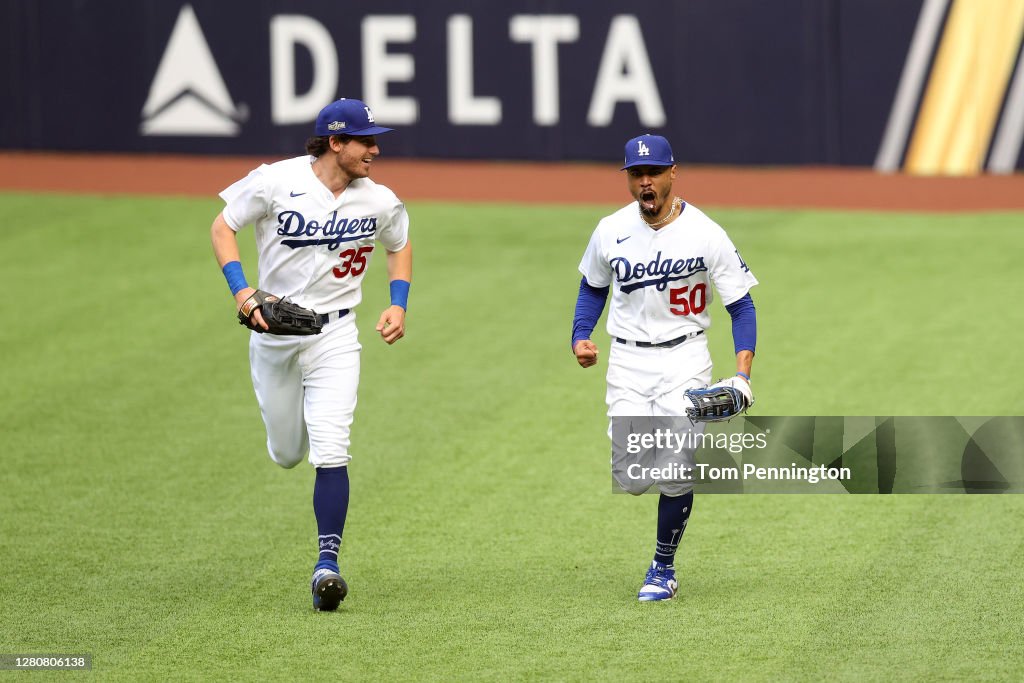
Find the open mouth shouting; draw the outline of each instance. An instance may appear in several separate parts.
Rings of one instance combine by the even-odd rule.
[[[650,215],[656,215],[657,211],[657,195],[652,189],[641,192],[639,200],[641,210]]]

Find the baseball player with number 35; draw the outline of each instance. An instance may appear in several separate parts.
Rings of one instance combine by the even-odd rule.
[[[608,363],[606,400],[609,418],[633,416],[684,416],[693,431],[703,430],[703,421],[726,419],[744,411],[754,402],[750,379],[756,339],[756,314],[749,290],[758,283],[723,229],[705,214],[673,194],[676,166],[669,142],[664,137],[648,134],[628,140],[624,149],[628,188],[635,201],[599,221],[578,267],[582,275],[573,323],[572,349],[580,366],[586,368],[597,364],[599,350],[590,338],[611,292],[607,328],[612,339]],[[673,562],[694,503],[692,482],[660,482],[655,554],[638,594],[639,601],[672,600],[678,589]],[[734,376],[711,385],[712,363],[705,334],[711,324],[708,308],[716,290],[731,317],[737,369]],[[618,486],[632,494],[642,494],[654,484],[650,481],[632,482],[618,469],[613,455],[613,476]]]
[[[354,310],[361,300],[361,285],[371,257],[379,244],[385,249],[392,304],[381,314],[375,328],[388,345],[403,337],[413,261],[405,206],[391,190],[369,179],[370,165],[380,153],[375,136],[393,130],[376,125],[370,109],[360,100],[342,99],[325,106],[316,119],[314,135],[306,141],[306,155],[259,167],[220,193],[226,204],[211,226],[212,247],[237,304],[241,323],[251,330],[249,349],[252,380],[266,429],[269,455],[276,464],[291,469],[307,455],[316,472],[312,502],[320,541],[311,583],[313,609],[327,611],[336,609],[349,590],[339,571],[338,558],[349,502],[350,429],[356,405],[360,365],[360,348]],[[241,268],[236,232],[251,223],[255,229],[260,290],[248,286]]]

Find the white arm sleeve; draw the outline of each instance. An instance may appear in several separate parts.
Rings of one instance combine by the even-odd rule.
[[[579,270],[592,287],[605,287],[610,285],[612,280],[612,271],[602,245],[599,225],[593,233],[579,265]]]
[[[757,285],[758,281],[740,255],[738,251],[724,231],[719,228],[710,245],[710,252],[712,259],[710,275],[712,281],[721,298],[723,305],[727,306],[742,298],[753,286]]]
[[[244,178],[236,182],[224,190],[219,194],[226,204],[222,213],[227,224],[236,232],[245,226],[254,223],[265,216],[269,209],[269,193],[266,187],[266,179],[263,171],[266,165],[262,165],[252,171]]]
[[[396,252],[404,248],[408,240],[409,219],[405,205],[398,201],[388,218],[387,224],[382,228],[378,235],[378,240],[389,252]]]

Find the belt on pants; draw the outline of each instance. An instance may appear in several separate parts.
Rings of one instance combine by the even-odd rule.
[[[350,312],[350,309],[344,309],[337,311],[333,311],[329,313],[319,314],[319,320],[321,325],[325,325],[332,321],[338,320],[342,318]]]
[[[655,343],[640,341],[632,341],[616,337],[614,338],[617,343],[633,346],[640,348],[671,348],[683,343],[688,340],[703,334],[704,330],[701,330],[667,341]]]

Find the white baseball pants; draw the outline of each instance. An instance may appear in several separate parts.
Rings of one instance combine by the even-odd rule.
[[[610,344],[606,399],[609,420],[608,435],[613,440],[612,417],[669,417],[686,415],[684,391],[704,386],[711,382],[712,362],[708,348],[706,335],[700,335],[677,346],[669,348],[641,348],[616,342],[613,337]],[[626,469],[630,461],[614,455],[625,453],[625,446],[613,442],[612,475],[620,488],[635,495],[645,493],[656,481],[647,479],[634,479],[628,476]],[[681,495],[692,489],[692,483],[659,481],[659,490],[668,495]],[[694,451],[685,449],[678,457],[692,465]],[[684,419],[693,431],[702,433],[703,423],[692,424]]]
[[[315,467],[341,467],[349,463],[350,430],[356,405],[360,366],[360,349],[354,311],[338,320],[329,322],[318,336],[288,336],[252,333],[250,341],[250,364],[253,384],[267,432],[267,447],[271,459],[282,467],[291,468],[298,464],[308,452],[308,460]]]

